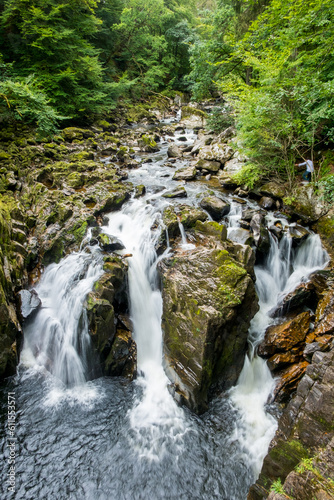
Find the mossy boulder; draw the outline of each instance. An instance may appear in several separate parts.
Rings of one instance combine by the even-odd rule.
[[[107,256],[104,262],[103,269],[104,273],[94,285],[92,292],[88,295],[85,305],[88,319],[89,331],[102,368],[102,372],[107,375],[121,375],[131,379],[135,376],[136,368],[136,347],[131,337],[131,333],[123,331],[125,328],[116,330],[117,318],[120,311],[127,308],[126,282],[127,270],[127,266],[120,257],[113,256]]]
[[[164,334],[164,351],[167,374],[173,382],[176,399],[185,404],[196,412],[201,412],[207,408],[210,389],[214,386],[226,389],[235,383],[241,371],[247,347],[247,334],[250,322],[258,307],[253,281],[243,266],[238,263],[220,243],[220,248],[210,248],[198,247],[185,256],[176,252],[172,258],[164,261],[160,266],[163,284],[163,310],[162,323]]]
[[[82,129],[75,127],[69,127],[62,130],[61,134],[64,139],[69,142],[76,141],[82,141],[84,137],[85,138],[94,137],[94,133],[90,130],[86,129]]]

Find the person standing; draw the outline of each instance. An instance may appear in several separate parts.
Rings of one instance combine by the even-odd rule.
[[[300,163],[296,163],[295,166],[306,166],[306,169],[302,176],[303,180],[304,180],[310,183],[312,174],[314,171],[314,165],[312,160],[309,159],[304,162]]]

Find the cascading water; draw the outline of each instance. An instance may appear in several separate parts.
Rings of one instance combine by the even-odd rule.
[[[71,254],[58,264],[54,264],[47,267],[36,290],[42,302],[42,306],[34,319],[27,324],[24,330],[24,348],[21,355],[21,365],[28,367],[37,366],[51,373],[60,385],[68,388],[84,384],[90,376],[90,360],[91,350],[87,319],[83,305],[86,296],[102,273],[101,255],[98,249],[94,251],[92,246],[93,253],[80,252]]]
[[[273,381],[265,362],[255,355],[256,347],[270,322],[269,312],[285,294],[292,290],[314,270],[324,267],[327,257],[317,236],[311,235],[298,249],[293,249],[290,237],[284,236],[279,244],[273,237],[266,264],[255,268],[261,309],[252,321],[249,335],[250,351],[238,383],[229,393],[212,401],[208,412],[200,417],[178,407],[168,392],[168,380],[162,368],[161,296],[156,269],[159,258],[153,250],[161,231],[161,210],[168,202],[161,200],[157,187],[170,189],[176,186],[170,165],[165,165],[166,142],[159,153],[152,154],[153,161],[129,172],[129,180],[135,184],[146,184],[148,194],[139,200],[131,200],[120,212],[109,214],[109,225],[103,228],[104,232],[119,238],[125,246],[123,254],[133,254],[128,259],[129,298],[138,354],[138,378],[136,383],[129,383],[121,378],[102,377],[94,382],[85,382],[90,376],[89,360],[91,352],[83,307],[85,297],[102,272],[102,255],[97,247],[68,256],[58,264],[48,267],[36,288],[43,304],[42,308],[26,327],[22,362],[15,387],[18,405],[17,436],[20,449],[17,458],[17,500],[52,498],[83,500],[119,498],[136,500],[176,498],[198,500],[202,499],[245,500],[250,485],[256,478],[276,425],[275,419],[266,413],[265,405],[273,386]],[[231,202],[229,233],[231,240],[241,215],[241,204]],[[204,186],[198,182],[187,184],[188,204],[196,204]],[[181,224],[180,229],[185,249],[192,250]],[[58,397],[44,398],[50,391],[50,386],[58,388]],[[192,132],[184,131],[188,146],[194,139]],[[78,398],[93,384],[93,389],[88,398]],[[188,163],[185,159],[174,165],[178,168]],[[8,403],[3,389],[3,405]],[[0,493],[6,494],[2,483]]]
[[[241,419],[236,428],[235,434],[232,439],[238,439],[247,451],[256,476],[258,475],[261,469],[263,459],[276,429],[276,421],[265,409],[269,397],[274,387],[274,381],[265,360],[256,355],[256,348],[263,338],[266,328],[275,321],[268,315],[278,304],[282,298],[292,291],[313,272],[326,266],[328,259],[328,255],[323,249],[318,235],[310,235],[302,245],[296,249],[292,249],[292,238],[288,235],[284,235],[280,242],[274,237],[270,235],[270,250],[265,264],[261,266],[255,266],[256,284],[260,309],[251,322],[249,333],[249,353],[246,358],[238,383],[230,392],[231,400],[241,413]]]
[[[140,452],[154,458],[160,454],[162,442],[166,440],[166,433],[170,432],[182,435],[185,430],[183,411],[176,404],[168,391],[168,379],[164,372],[162,365],[162,332],[161,328],[162,300],[161,293],[158,287],[158,279],[156,269],[158,260],[155,250],[155,244],[160,236],[161,228],[159,224],[161,216],[159,211],[151,205],[146,205],[142,200],[134,200],[120,212],[109,215],[109,225],[104,231],[120,239],[125,247],[123,253],[132,255],[128,259],[129,267],[128,276],[129,286],[130,312],[134,327],[134,338],[137,344],[137,361],[139,376],[138,382],[143,392],[130,412],[130,419],[131,427],[141,432],[141,445]],[[150,230],[154,225],[158,228],[154,231]]]

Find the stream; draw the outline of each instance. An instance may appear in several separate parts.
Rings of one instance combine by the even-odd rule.
[[[274,321],[268,314],[280,298],[291,291],[314,271],[325,267],[328,258],[317,235],[310,235],[300,247],[293,249],[288,235],[279,242],[272,236],[270,251],[265,262],[255,267],[256,283],[260,309],[252,321],[249,332],[250,349],[237,385],[211,402],[207,412],[199,417],[177,406],[168,390],[169,381],[162,367],[162,336],[161,325],[162,303],[157,265],[171,250],[158,257],[154,249],[163,228],[161,214],[168,204],[186,203],[196,206],[207,189],[230,200],[229,238],[233,239],[241,214],[240,204],[232,199],[232,195],[205,179],[185,184],[188,195],[187,199],[167,200],[160,195],[181,183],[171,179],[175,169],[186,166],[187,160],[178,161],[171,166],[165,166],[168,144],[164,142],[158,153],[147,154],[141,168],[129,170],[129,182],[146,185],[146,196],[126,202],[121,211],[108,214],[109,221],[102,231],[120,239],[125,247],[119,254],[131,254],[128,273],[130,310],[138,352],[138,379],[133,383],[121,378],[97,377],[83,304],[86,296],[102,273],[102,254],[97,245],[87,247],[46,268],[39,283],[35,287],[43,306],[24,332],[24,345],[17,375],[1,386],[1,452],[4,459],[8,457],[6,421],[7,417],[7,392],[14,392],[16,401],[16,493],[8,494],[6,480],[1,483],[1,498],[29,499],[118,500],[199,499],[244,500],[251,484],[256,480],[277,424],[267,401],[274,387],[274,382],[265,361],[255,355],[255,348],[261,340],[268,325]],[[183,249],[190,252],[194,246],[180,226]],[[192,143],[196,137],[193,131],[186,131],[186,142],[176,141],[178,145]],[[257,206],[254,201],[246,201],[252,209]]]

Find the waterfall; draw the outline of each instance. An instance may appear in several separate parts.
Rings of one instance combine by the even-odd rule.
[[[130,306],[130,312],[134,327],[133,337],[137,344],[137,359],[139,376],[137,383],[142,389],[142,395],[136,402],[129,414],[131,428],[138,431],[137,440],[141,442],[140,454],[147,452],[151,458],[159,454],[159,448],[167,433],[184,432],[185,428],[183,410],[178,407],[169,392],[168,387],[169,381],[163,369],[162,362],[162,332],[161,327],[162,305],[162,297],[158,285],[158,277],[156,269],[158,260],[155,250],[155,244],[158,240],[161,230],[161,214],[151,205],[147,205],[141,200],[133,200],[119,212],[110,214],[108,227],[103,228],[105,233],[111,234],[121,240],[125,247],[124,254],[129,253],[133,255],[128,259],[129,269],[128,274]]]
[[[29,321],[24,329],[24,346],[21,355],[21,365],[28,367],[33,367],[52,374],[55,380],[63,387],[71,388],[85,383],[89,377],[91,350],[88,329],[87,317],[83,306],[86,296],[92,289],[94,282],[102,275],[102,258],[96,246],[95,252],[92,246],[90,253],[82,252],[72,254],[66,257],[58,264],[53,264],[47,267],[40,282],[35,288],[42,302],[42,306],[33,320]]]
[[[178,220],[178,223],[181,235],[181,245],[182,249],[186,250],[190,250],[195,248],[195,245],[188,242],[184,227],[180,220]]]
[[[270,312],[284,296],[292,291],[313,272],[326,266],[328,259],[328,254],[323,250],[319,235],[311,235],[296,249],[292,249],[292,240],[288,235],[284,235],[280,242],[274,237],[270,235],[270,250],[264,266],[255,266],[256,286],[260,309],[251,322],[249,333],[249,340],[250,348],[237,384],[230,392],[231,400],[241,413],[241,424],[237,424],[236,432],[233,438],[239,440],[248,454],[253,466],[255,475],[259,475],[264,457],[277,426],[276,421],[271,415],[266,412],[265,406],[274,387],[274,381],[265,360],[256,355],[256,346],[262,341],[267,327],[275,321],[269,316]]]

